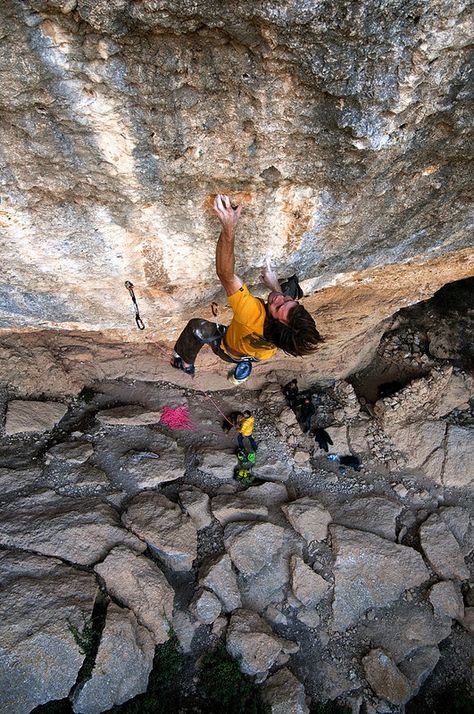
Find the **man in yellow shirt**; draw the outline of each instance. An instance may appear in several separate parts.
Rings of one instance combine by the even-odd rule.
[[[252,436],[255,419],[250,411],[246,410],[243,414],[243,418],[240,422],[237,438],[240,451],[245,451],[244,446],[244,438],[247,438],[251,446],[253,452],[257,452],[257,444],[253,436]]]
[[[193,319],[188,322],[175,345],[171,365],[191,375],[195,372],[194,362],[203,345],[208,344],[221,359],[237,364],[236,371],[243,365],[248,366],[248,377],[251,370],[251,363],[271,358],[279,348],[291,355],[300,356],[313,352],[322,340],[314,320],[297,299],[283,293],[275,272],[266,267],[260,278],[271,291],[266,302],[252,295],[234,271],[235,264],[234,251],[235,228],[240,217],[242,206],[233,207],[228,196],[217,194],[214,203],[214,208],[222,227],[216,249],[216,272],[227,294],[233,313],[231,324],[227,327],[200,319]]]

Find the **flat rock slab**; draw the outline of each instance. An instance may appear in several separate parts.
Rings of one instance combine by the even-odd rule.
[[[285,529],[279,526],[268,523],[257,523],[255,524],[231,524],[226,527],[224,533],[225,546],[235,567],[244,575],[249,576],[255,575],[271,564],[281,551],[285,542]]]
[[[306,607],[315,607],[331,588],[331,584],[311,569],[311,567],[304,563],[303,559],[297,556],[291,556],[290,563],[291,587],[296,598]]]
[[[210,563],[203,569],[200,582],[203,586],[209,589],[216,594],[222,604],[224,612],[230,612],[242,606],[240,594],[237,582],[237,578],[232,566],[230,555],[226,554],[216,560]]]
[[[429,599],[435,612],[441,616],[446,616],[461,621],[464,616],[464,607],[463,598],[459,587],[451,581],[447,581],[434,584],[429,592]]]
[[[277,636],[266,622],[255,612],[240,609],[234,612],[230,620],[227,632],[226,644],[228,652],[239,661],[242,672],[251,676],[259,675],[260,682],[264,679],[268,671],[273,665],[284,664],[287,660],[289,655],[298,651],[299,646],[295,643]]]
[[[174,599],[174,592],[160,569],[148,558],[119,545],[111,551],[104,561],[95,566],[95,570],[104,580],[107,591],[121,604],[133,611],[139,623],[148,629],[153,636],[155,645],[165,642],[169,639],[169,629],[172,618]]]
[[[0,628],[0,687],[1,697],[0,710],[6,714],[23,714],[48,701],[67,697],[76,679],[84,658],[72,632],[74,626],[80,633],[90,619],[98,587],[93,574],[75,570],[54,558],[3,551],[0,555],[0,580],[2,584]]]
[[[67,462],[68,464],[77,465],[82,465],[93,455],[94,451],[93,447],[90,443],[73,441],[74,442],[63,442],[52,447],[46,454],[46,463],[49,463],[54,460]]]
[[[213,498],[211,504],[213,515],[223,526],[232,521],[262,520],[268,518],[268,509],[265,505],[254,503],[248,498],[239,494],[234,495],[220,495]]]
[[[3,498],[4,497],[22,490],[32,490],[42,477],[42,470],[38,468],[16,469],[0,468],[0,492]]]
[[[97,714],[129,700],[147,689],[149,675],[152,669],[155,647],[154,640],[146,628],[139,624],[133,612],[125,608],[120,608],[112,602],[107,609],[106,620],[91,678],[75,691],[73,699],[73,710],[79,714]]]
[[[303,684],[286,668],[282,668],[266,680],[262,688],[262,697],[265,702],[270,705],[271,710],[271,714],[309,714],[309,709],[306,704],[305,690]]]
[[[106,426],[145,426],[158,424],[161,417],[161,411],[150,411],[139,405],[127,405],[99,411],[95,418],[102,424]]]
[[[175,571],[189,571],[197,555],[197,529],[190,517],[181,511],[179,505],[174,503],[161,494],[154,492],[144,492],[132,498],[122,519],[126,526],[155,549],[166,564]]]
[[[227,452],[206,451],[199,455],[199,460],[198,469],[210,477],[222,480],[232,480],[233,478],[234,470],[237,464],[237,459],[235,455]]]
[[[160,484],[173,481],[183,477],[185,472],[184,459],[184,451],[177,447],[175,443],[167,439],[162,449],[158,449],[157,455],[160,458],[149,457],[142,455],[148,452],[139,452],[132,450],[123,455],[119,460],[120,469],[125,471],[134,484],[137,489],[141,489],[154,488]]]
[[[222,604],[215,594],[207,590],[198,590],[191,603],[190,608],[192,612],[200,623],[208,625],[214,623],[221,613],[222,609]]]
[[[7,504],[0,508],[0,544],[7,547],[23,549],[46,555],[60,557],[70,562],[82,565],[91,565],[103,558],[111,548],[119,544],[124,544],[141,552],[146,549],[146,544],[123,528],[116,510],[99,499],[92,497],[73,497],[61,496],[52,491],[42,491]]]
[[[396,537],[396,519],[400,515],[402,508],[400,504],[383,497],[373,496],[369,496],[350,501],[334,508],[333,513],[335,523],[354,529],[373,533],[389,540],[395,541]]]
[[[346,455],[350,453],[348,441],[347,436],[347,429],[345,425],[340,427],[327,427],[326,431],[331,438],[333,444],[328,447],[330,453],[335,453],[341,456]]]
[[[429,578],[429,573],[420,554],[408,547],[395,544],[376,535],[348,529],[341,526],[331,526],[332,543],[335,556],[334,572],[335,580],[335,589],[333,605],[334,630],[344,631],[357,622],[362,615],[370,608],[387,606],[408,588],[417,586]]]
[[[469,578],[469,571],[465,563],[463,554],[459,544],[451,531],[439,514],[433,514],[420,526],[420,538],[421,546],[433,570],[441,577],[447,579],[464,580]]]
[[[321,503],[310,497],[303,497],[283,506],[282,509],[286,517],[294,529],[308,542],[325,540],[328,533],[328,526],[332,520],[332,516]]]
[[[210,499],[208,494],[193,486],[188,486],[179,492],[179,501],[183,509],[189,516],[198,530],[208,527],[212,522],[212,518],[210,506]]]
[[[446,456],[444,468],[443,481],[444,485],[450,487],[459,487],[468,486],[474,482],[474,440],[472,437],[472,429],[450,425],[448,431],[446,445]]]
[[[388,422],[385,429],[396,449],[401,452],[405,456],[408,468],[416,469],[421,467],[432,453],[439,449],[442,445],[445,436],[446,426],[444,422],[438,421],[429,421],[427,420],[405,425],[396,423],[392,425]],[[441,470],[435,473],[432,464],[430,472],[432,479],[436,482],[440,483],[441,475]],[[438,465],[441,469],[442,458]]]
[[[57,424],[58,424],[67,412],[67,406],[58,402],[54,402],[26,400],[13,400],[8,403],[6,416],[5,431],[6,435],[8,436],[20,433],[37,433],[49,431]]]
[[[392,659],[381,649],[372,649],[362,660],[362,664],[368,681],[374,692],[379,696],[393,704],[402,705],[408,700],[411,695],[411,685],[408,679],[398,668]]]

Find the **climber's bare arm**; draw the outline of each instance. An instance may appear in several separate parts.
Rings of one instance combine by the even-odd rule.
[[[218,217],[222,227],[216,248],[216,272],[228,296],[232,295],[238,291],[242,286],[242,281],[234,272],[235,268],[234,247],[235,228],[240,217],[242,207],[241,205],[234,209],[228,196],[218,194],[215,199],[214,204],[214,210]]]

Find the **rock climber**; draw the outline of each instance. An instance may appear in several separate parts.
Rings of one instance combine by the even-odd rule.
[[[286,289],[292,294],[284,294],[276,273],[268,267],[264,269],[260,277],[270,291],[266,302],[252,295],[234,271],[234,245],[235,231],[243,206],[233,207],[228,196],[217,194],[214,203],[214,208],[222,227],[216,249],[216,272],[226,292],[233,315],[230,325],[226,327],[198,318],[190,320],[176,342],[171,362],[172,366],[191,375],[195,373],[195,359],[204,344],[209,344],[216,355],[225,361],[236,364],[235,375],[239,383],[250,376],[251,362],[257,362],[271,358],[279,348],[292,356],[302,356],[313,352],[322,340],[313,318],[298,301],[302,293],[295,278],[288,279]]]
[[[299,390],[298,386],[297,379],[293,379],[287,383],[282,389],[284,395],[287,403],[290,408],[294,408],[297,404],[298,400]]]
[[[307,433],[311,428],[311,421],[316,411],[314,406],[310,397],[304,397],[304,398],[300,405],[300,419],[303,433]]]
[[[239,449],[245,453],[244,442],[244,437],[248,440],[251,446],[253,452],[257,452],[257,443],[252,435],[255,421],[254,417],[249,410],[243,411],[243,418],[240,422],[238,429],[238,433],[237,437]]]

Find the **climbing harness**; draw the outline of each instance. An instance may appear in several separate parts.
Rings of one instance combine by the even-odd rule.
[[[128,279],[125,283],[125,288],[129,291],[133,304],[135,312],[135,319],[138,329],[143,330],[146,328],[140,316],[138,305],[134,292],[134,286]]]

